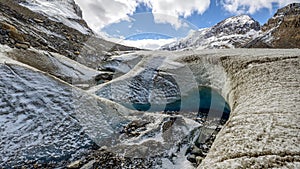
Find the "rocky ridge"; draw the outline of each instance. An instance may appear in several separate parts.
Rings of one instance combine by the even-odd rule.
[[[247,15],[242,15],[238,16],[231,17],[220,22],[214,26],[210,28],[206,28],[191,32],[187,37],[180,40],[171,44],[167,44],[160,49],[164,50],[177,50],[196,49],[200,49],[237,48],[241,47],[256,36],[257,36],[260,29],[260,24],[252,18]]]
[[[248,43],[243,47],[250,48],[299,48],[300,46],[300,3],[293,3],[278,10],[271,19],[269,19],[267,23],[262,26],[262,31],[259,36]]]

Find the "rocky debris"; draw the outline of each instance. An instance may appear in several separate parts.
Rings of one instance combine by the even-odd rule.
[[[6,22],[2,21],[0,21],[0,33],[1,31],[0,38],[0,43],[3,44],[7,44],[12,47],[15,47],[21,49],[27,49],[30,47],[30,43],[25,41],[24,39],[24,35],[19,32],[16,27]]]
[[[82,167],[79,168],[81,169],[94,169],[95,167],[94,168],[96,161],[97,160],[92,160],[82,166]]]
[[[99,84],[100,84],[108,82],[113,79],[114,73],[105,71],[102,71],[102,74],[97,75],[95,78],[96,83]]]
[[[132,137],[136,137],[140,135],[142,133],[139,133],[146,130],[146,125],[150,123],[146,121],[139,121],[135,120],[137,121],[132,121],[132,122],[125,126],[124,127],[122,131],[121,132],[121,133],[125,133],[127,136]]]
[[[166,121],[167,120],[163,120],[166,122],[163,122],[162,127],[162,131],[163,133],[170,129],[176,120],[176,117],[171,117],[170,119]]]
[[[206,140],[201,142],[197,139],[191,146],[190,145],[186,152],[187,159],[194,164],[195,167],[199,166],[204,158],[206,157],[216,137],[216,136],[223,126],[224,125],[219,125],[213,132],[208,135]],[[201,131],[205,130],[205,127],[201,127],[203,128],[196,129]],[[193,135],[189,136],[192,137],[196,137]],[[202,134],[205,133],[204,131]],[[198,137],[200,136],[195,136]]]
[[[24,42],[24,35],[23,35],[20,33],[19,32],[15,27],[15,26],[12,25],[5,22],[1,22],[1,26],[2,30],[7,32],[10,38],[14,39],[16,41],[21,43]]]
[[[262,26],[262,32],[260,36],[246,44],[244,47],[249,48],[300,48],[300,3],[293,3],[291,4],[286,6],[278,10],[271,19],[269,19],[267,23]]]
[[[87,157],[87,162],[80,168],[83,169],[92,166],[92,168],[115,169],[126,169],[135,168],[139,169],[152,168],[158,167],[161,163],[160,159],[154,158],[142,158],[144,157],[137,158],[125,157],[121,155],[118,155],[108,150],[100,150],[96,151]]]

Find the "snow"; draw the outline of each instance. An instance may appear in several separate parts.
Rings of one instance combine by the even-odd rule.
[[[111,145],[114,138],[115,131],[119,131],[120,124],[127,120],[125,117],[130,111],[116,104],[104,99],[89,95],[83,91],[64,82],[50,75],[11,59],[6,56],[6,52],[13,50],[8,47],[0,45],[0,75],[1,79],[0,84],[0,129],[2,134],[0,136],[0,151],[3,152],[0,156],[0,165],[5,168],[29,160],[47,162],[54,161],[71,160],[82,157],[83,153],[86,153],[93,149],[95,142],[99,145],[107,144]]]
[[[16,62],[12,61],[0,54],[1,60],[6,60],[5,64],[1,63],[0,66],[1,71],[0,76],[1,77],[0,88],[1,97],[0,102],[0,122],[1,134],[0,138],[1,146],[0,164],[2,167],[16,165],[19,161],[34,160],[39,159],[45,162],[60,159],[68,159],[72,154],[74,158],[80,156],[80,151],[87,152],[92,147],[93,141],[86,136],[80,138],[80,134],[83,130],[79,123],[70,116],[73,111],[73,106],[72,91],[65,86],[58,83],[49,77],[44,76],[40,73],[21,66],[10,65],[11,63],[16,64]]]
[[[149,71],[149,65],[154,66],[159,73],[161,71],[174,77],[177,73],[186,78],[189,76],[181,74],[183,65],[189,67],[199,85],[212,86],[222,94],[227,100],[232,108],[231,117],[224,127],[218,135],[210,151],[199,168],[228,168],[235,167],[246,168],[249,166],[255,166],[255,168],[261,168],[266,165],[281,168],[285,166],[296,168],[299,164],[290,161],[296,161],[300,152],[299,145],[299,103],[299,92],[297,92],[299,87],[299,49],[231,49],[229,50],[209,50],[170,52],[137,52],[135,54],[143,59],[132,70],[108,83],[100,86],[95,91],[105,89],[106,85],[115,86],[116,92],[112,97],[117,100],[120,99],[125,101],[131,98],[130,91],[124,90],[131,83],[125,83],[130,79],[142,74],[144,69]],[[183,87],[190,88],[191,81],[187,80],[182,83]],[[145,84],[141,82],[135,84],[135,88],[146,88]],[[159,64],[154,58],[158,56],[165,58]],[[172,166],[167,159],[165,160],[163,164]],[[156,135],[155,139],[162,140],[161,135]],[[207,127],[210,128],[215,128],[215,124]],[[172,61],[178,63],[173,65]]]
[[[147,83],[143,83],[137,79],[128,84],[129,80],[140,75],[151,80],[162,80],[159,76],[175,78],[175,82],[168,78],[161,81],[168,93],[156,92],[150,98],[154,101],[164,102],[175,97],[175,90],[179,88],[183,98],[192,89],[199,86],[208,86],[217,90],[229,103],[232,108],[231,118],[217,136],[216,140],[200,168],[210,168],[238,166],[242,168],[253,165],[257,168],[261,168],[266,164],[275,165],[280,164],[295,168],[300,163],[287,162],[297,160],[299,152],[299,98],[299,76],[299,49],[281,50],[260,49],[208,50],[171,52],[161,51],[141,51],[112,57],[112,61],[118,61],[122,64],[127,62],[131,66],[125,74],[86,92],[64,82],[42,71],[9,58],[7,54],[23,50],[12,49],[6,46],[0,45],[0,144],[0,165],[8,168],[12,165],[27,160],[39,160],[47,162],[54,160],[74,160],[82,157],[91,150],[94,143],[100,146],[106,145],[116,153],[124,151],[130,155],[141,154],[152,155],[158,153],[174,153],[177,144],[199,125],[191,118],[194,114],[189,113],[175,115],[177,119],[172,127],[162,133],[162,126],[170,116],[156,112],[137,112],[128,109],[116,103],[99,97],[93,94],[100,90],[107,92],[108,96],[116,100],[127,101],[131,99],[133,91],[145,91]],[[94,75],[95,71],[53,53],[47,55],[60,71],[68,75],[84,79]],[[123,126],[131,121],[140,119],[150,121],[140,136],[132,138],[126,138],[120,132]],[[183,147],[173,162],[165,158],[162,164],[167,168],[178,168],[190,166],[185,157],[185,150]],[[112,93],[107,90],[109,85],[117,89]],[[29,49],[37,53],[44,54],[41,50]],[[212,124],[206,128],[213,129],[217,126]],[[141,100],[146,99],[142,97],[135,97]],[[190,101],[187,105],[182,106],[191,106]],[[130,89],[129,85],[135,87]]]
[[[76,3],[72,0],[55,0],[51,1],[45,0],[26,0],[26,3],[20,3],[20,5],[24,6],[35,12],[41,13],[47,16],[56,21],[64,23],[65,25],[75,29],[79,31],[84,34],[88,34],[89,33],[89,29],[79,24],[78,22],[74,21],[75,20],[82,20],[82,18],[76,14],[76,12],[72,3]]]
[[[73,60],[59,54],[35,49],[34,47],[22,52],[16,49],[14,49],[8,52],[8,54],[11,58],[19,61],[46,72],[70,83],[77,86],[86,86],[83,88],[88,88],[96,84],[95,80],[98,75],[105,74],[105,72],[101,72],[87,67]],[[28,59],[27,55],[31,55]]]
[[[6,55],[11,52],[17,51],[6,46],[0,45],[0,91],[1,95],[0,102],[0,128],[2,135],[0,135],[0,151],[5,152],[0,155],[0,165],[6,167],[19,164],[29,160],[44,162],[65,160],[70,161],[76,160],[93,149],[93,144],[95,143],[100,146],[105,145],[111,147],[113,151],[116,145],[116,152],[119,150],[117,146],[125,146],[125,151],[130,150],[128,146],[133,145],[138,150],[150,141],[154,141],[163,145],[163,149],[157,149],[156,154],[168,151],[190,133],[189,132],[200,125],[196,122],[181,115],[178,115],[175,124],[168,130],[176,132],[174,134],[162,133],[161,126],[165,121],[165,119],[171,116],[158,113],[140,113],[129,110],[115,103],[87,93],[56,78],[48,74],[12,59]],[[147,130],[141,134],[141,136],[134,139],[127,139],[119,136],[122,128],[122,124],[126,124],[132,120],[152,118],[155,120],[147,126]],[[65,60],[58,55],[53,54],[52,59],[56,60],[66,73],[71,71],[65,67],[71,66],[72,62],[68,63],[69,60]],[[84,73],[84,67],[72,65]],[[154,138],[150,136],[152,132],[156,133]],[[35,49],[30,49],[36,52],[43,52]],[[183,154],[181,160],[185,159]],[[146,154],[150,156],[154,154]]]
[[[28,6],[32,10],[38,12],[42,12],[48,15],[49,16],[55,17],[59,16],[67,18],[76,19],[81,19],[75,12],[73,6],[69,3],[73,1],[71,0],[56,0],[52,1],[42,0],[25,0],[29,3],[27,4],[22,4]]]
[[[242,15],[238,16],[232,17],[221,22],[210,28],[204,28],[197,31],[191,31],[188,36],[177,41],[163,46],[161,49],[181,50],[202,49],[228,48],[234,48],[239,47],[258,36],[259,31],[254,29],[250,26],[255,24],[255,22],[250,16],[246,15]],[[239,33],[238,30],[244,31],[246,33]]]
[[[225,126],[219,133],[210,151],[204,161],[198,168],[249,168],[250,166],[254,168],[262,168],[267,166],[270,168],[297,168],[299,164],[292,162],[299,158],[299,115],[299,92],[294,92],[299,90],[299,50],[277,50],[255,49],[249,50],[239,50],[241,53],[233,57],[229,57],[222,62],[227,70],[229,81],[227,95],[228,101],[233,109],[229,120]],[[241,66],[249,64],[247,67]]]
[[[231,17],[227,19],[226,18],[223,24],[225,25],[230,24],[238,24],[242,25],[254,23],[254,22],[250,16],[248,15],[238,15],[240,16]]]
[[[40,57],[46,57],[49,61],[48,65],[49,64],[53,64],[52,67],[56,67],[57,68],[56,71],[58,71],[60,75],[71,77],[74,83],[79,82],[85,82],[90,80],[94,80],[95,76],[96,76],[103,73],[87,67],[73,60],[59,54],[50,52],[48,54],[41,50],[29,49],[40,54]]]

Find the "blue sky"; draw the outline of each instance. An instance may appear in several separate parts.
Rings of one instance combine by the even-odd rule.
[[[227,11],[216,1],[211,1],[209,8],[202,14],[198,14],[196,11],[192,12],[192,15],[185,18],[183,16],[179,16],[180,20],[189,26],[183,26],[177,29],[174,28],[171,24],[165,23],[156,23],[152,14],[152,9],[143,3],[139,4],[133,14],[128,16],[131,18],[128,22],[127,20],[116,23],[110,24],[100,30],[104,32],[113,37],[119,38],[123,38],[131,40],[152,39],[166,39],[175,37],[180,38],[185,37],[191,29],[196,30],[202,28],[210,27],[227,18],[238,14]],[[278,8],[278,3],[272,3],[272,9],[263,8],[252,14],[247,14],[249,15],[262,24],[266,23],[269,18],[272,17]],[[164,17],[173,17],[167,15]]]
[[[145,39],[151,39],[152,44],[156,40],[161,43],[160,39],[178,39],[187,36],[190,31],[213,26],[219,22],[229,17],[241,14],[247,14],[259,22],[261,25],[267,22],[268,19],[273,16],[277,9],[293,2],[300,2],[300,0],[166,0],[83,0],[75,0],[82,10],[84,19],[86,20],[88,24],[94,31],[102,36],[126,41],[137,41],[142,40],[146,43]]]

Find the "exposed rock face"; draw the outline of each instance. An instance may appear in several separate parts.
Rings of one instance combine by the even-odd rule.
[[[33,47],[42,50],[59,53],[91,68],[98,68],[98,63],[106,59],[110,52],[136,49],[137,48],[128,47],[103,40],[92,33],[85,22],[80,16],[78,8],[73,0],[64,1],[58,0],[53,1],[41,0],[35,1],[27,0],[29,1],[0,0],[0,20],[1,24],[0,31],[0,43],[8,45],[11,47],[16,47],[16,43],[27,42]],[[7,24],[8,25],[14,30],[8,30]]]
[[[300,3],[294,3],[289,5],[278,10],[272,18],[268,20],[266,24],[262,26],[262,31],[261,35],[247,44],[246,43],[245,47],[252,48],[300,48]]]
[[[244,45],[255,37],[260,29],[260,24],[252,18],[247,15],[241,15],[239,16],[235,16],[224,20],[214,26],[210,28],[201,29],[201,30],[190,33],[187,37],[180,40],[171,44],[166,45],[161,48],[164,50],[171,50],[194,49],[204,49],[227,48],[238,48]]]

